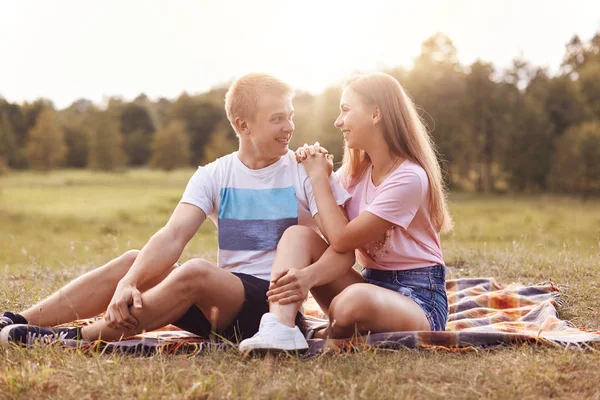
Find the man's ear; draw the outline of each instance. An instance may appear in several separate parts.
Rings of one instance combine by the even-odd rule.
[[[250,130],[246,121],[246,120],[240,117],[236,117],[234,121],[234,123],[236,127],[237,132],[242,136],[248,135],[250,132]]]
[[[373,125],[377,125],[381,122],[382,116],[381,110],[380,110],[379,106],[375,105],[373,109],[372,119]]]

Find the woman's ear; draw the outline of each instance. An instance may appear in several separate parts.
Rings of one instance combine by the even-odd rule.
[[[379,107],[380,106],[375,105],[373,109],[372,120],[374,126],[378,125],[381,121],[382,117],[381,111]]]

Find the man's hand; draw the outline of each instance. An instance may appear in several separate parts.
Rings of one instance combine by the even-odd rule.
[[[303,270],[292,269],[282,272],[272,280],[267,294],[269,302],[277,302],[281,305],[289,304],[303,301],[308,297],[308,293],[312,286],[312,280],[308,273]]]
[[[132,331],[138,326],[138,321],[129,313],[129,307],[132,303],[137,310],[142,308],[141,292],[133,285],[119,283],[109,305],[105,314],[105,319],[110,327],[124,331]]]

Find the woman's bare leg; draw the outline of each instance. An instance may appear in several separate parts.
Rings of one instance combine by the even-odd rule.
[[[350,285],[332,300],[329,310],[330,323],[329,334],[331,338],[345,338],[350,337],[357,333],[361,334],[373,332],[419,331],[432,329],[423,310],[411,299],[396,292],[367,283]]]

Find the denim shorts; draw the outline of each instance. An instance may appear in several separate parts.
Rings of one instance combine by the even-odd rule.
[[[446,293],[445,276],[445,268],[442,264],[429,267],[407,270],[383,271],[385,270],[365,269],[362,271],[362,275],[366,282],[394,291],[410,298],[423,309],[433,331],[444,331],[448,317],[448,302]]]

